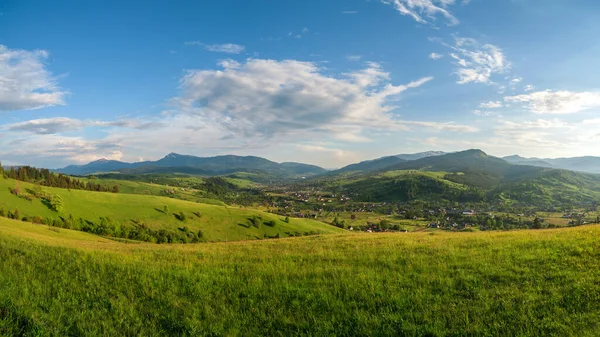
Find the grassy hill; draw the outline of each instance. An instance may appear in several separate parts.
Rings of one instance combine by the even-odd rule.
[[[84,233],[9,220],[0,217],[0,335],[134,335],[157,336],[208,335],[304,335],[517,336],[596,336],[600,314],[599,262],[600,258],[600,226],[586,226],[557,230],[475,233],[351,234],[240,242],[179,245],[125,244]]]
[[[80,190],[71,190],[45,187],[41,189],[47,194],[60,196],[63,201],[64,207],[62,211],[57,213],[45,204],[44,200],[36,198],[29,200],[24,196],[33,194],[34,185],[19,181],[23,193],[20,197],[9,192],[18,184],[15,180],[0,178],[0,208],[6,212],[19,209],[20,218],[25,216],[57,219],[60,217],[65,218],[82,219],[98,225],[101,217],[108,218],[107,222],[115,223],[119,226],[132,227],[136,224],[143,224],[154,230],[166,230],[175,231],[186,226],[192,232],[202,231],[206,241],[219,241],[261,239],[267,236],[286,236],[313,232],[326,233],[337,233],[339,229],[321,222],[308,219],[290,219],[289,223],[284,222],[282,218],[272,214],[244,208],[197,203],[151,195],[140,195],[120,193],[95,192]],[[248,220],[258,216],[262,222],[256,226]],[[187,218],[183,222],[177,218],[181,212]],[[273,221],[272,227],[261,223],[268,221]]]

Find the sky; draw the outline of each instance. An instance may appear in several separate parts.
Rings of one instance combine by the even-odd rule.
[[[53,1],[1,0],[0,5],[0,160],[3,165],[30,165],[53,168],[90,162],[101,158],[126,161],[156,160],[172,152],[200,156],[231,154],[260,156],[277,162],[296,161],[332,168],[382,156],[433,150],[454,151],[477,148],[495,156],[518,155],[545,158],[600,155],[600,0],[242,0],[196,1]]]

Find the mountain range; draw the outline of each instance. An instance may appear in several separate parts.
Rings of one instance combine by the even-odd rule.
[[[333,186],[360,201],[402,201],[419,200],[435,202],[489,202],[499,205],[508,205],[535,206],[550,209],[558,207],[571,208],[575,205],[583,207],[594,207],[600,199],[600,175],[532,165],[519,165],[513,164],[504,159],[491,156],[480,150],[468,150],[459,152],[431,156],[409,161],[398,158],[387,157],[347,167],[337,174],[328,173],[322,180],[320,175],[313,178],[308,181],[317,187],[325,183],[329,186]],[[375,168],[389,161],[396,163],[382,168]]]
[[[505,171],[511,173],[529,171],[521,166],[560,169],[600,174],[600,157],[584,157],[549,159],[527,158],[516,155],[499,158],[490,156],[479,150],[469,150],[460,152],[448,153],[437,151],[432,151],[410,154],[402,154],[382,157],[377,159],[364,161],[346,166],[336,170],[327,170],[318,166],[292,162],[277,163],[260,157],[227,155],[211,157],[201,157],[171,153],[159,160],[130,163],[112,160],[100,159],[84,165],[71,165],[54,171],[72,175],[87,175],[101,173],[115,172],[132,174],[155,173],[183,173],[209,176],[229,174],[236,172],[256,172],[265,173],[273,177],[284,178],[294,178],[318,176],[323,174],[332,175],[353,172],[372,172],[386,170],[396,170],[417,169],[437,167],[440,171],[453,172],[455,168],[460,167],[464,169],[478,167],[479,171],[494,172]]]
[[[171,153],[163,158],[156,161],[147,161],[132,163],[102,159],[94,161],[84,165],[71,165],[54,171],[72,175],[85,175],[114,172],[133,174],[156,173],[183,173],[203,175],[220,175],[238,172],[253,172],[257,171],[264,172],[277,177],[290,177],[311,176],[327,172],[327,170],[314,165],[290,162],[278,163],[259,157],[229,155],[210,157],[200,157]]]
[[[516,155],[504,157],[503,159],[511,163],[521,165],[527,165],[545,167],[556,168],[583,172],[600,174],[600,157],[594,157],[590,156],[566,158],[557,158],[553,159],[549,158],[527,158]]]

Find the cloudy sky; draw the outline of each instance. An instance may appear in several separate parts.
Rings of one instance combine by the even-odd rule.
[[[516,154],[543,157],[600,155],[600,1],[590,0],[243,0],[195,1],[50,1],[6,0],[0,1],[0,159],[3,164],[27,164],[54,168],[104,158],[127,161],[156,160],[171,152],[204,156],[230,154],[262,156],[275,161],[300,161],[330,168],[386,155],[431,150],[455,151],[477,147],[496,156]]]

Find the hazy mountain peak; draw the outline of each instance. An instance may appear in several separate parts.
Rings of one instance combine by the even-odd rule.
[[[424,158],[443,155],[448,153],[441,151],[424,151],[426,152],[422,152],[410,154],[400,154],[393,156],[399,158],[406,160],[416,160]]]
[[[478,157],[483,158],[487,158],[488,156],[485,152],[479,149],[470,149],[465,151],[459,152],[456,154],[462,154],[468,156]]]
[[[183,156],[179,154],[174,152],[172,152],[168,154],[164,157],[164,159],[173,158],[177,158]]]

